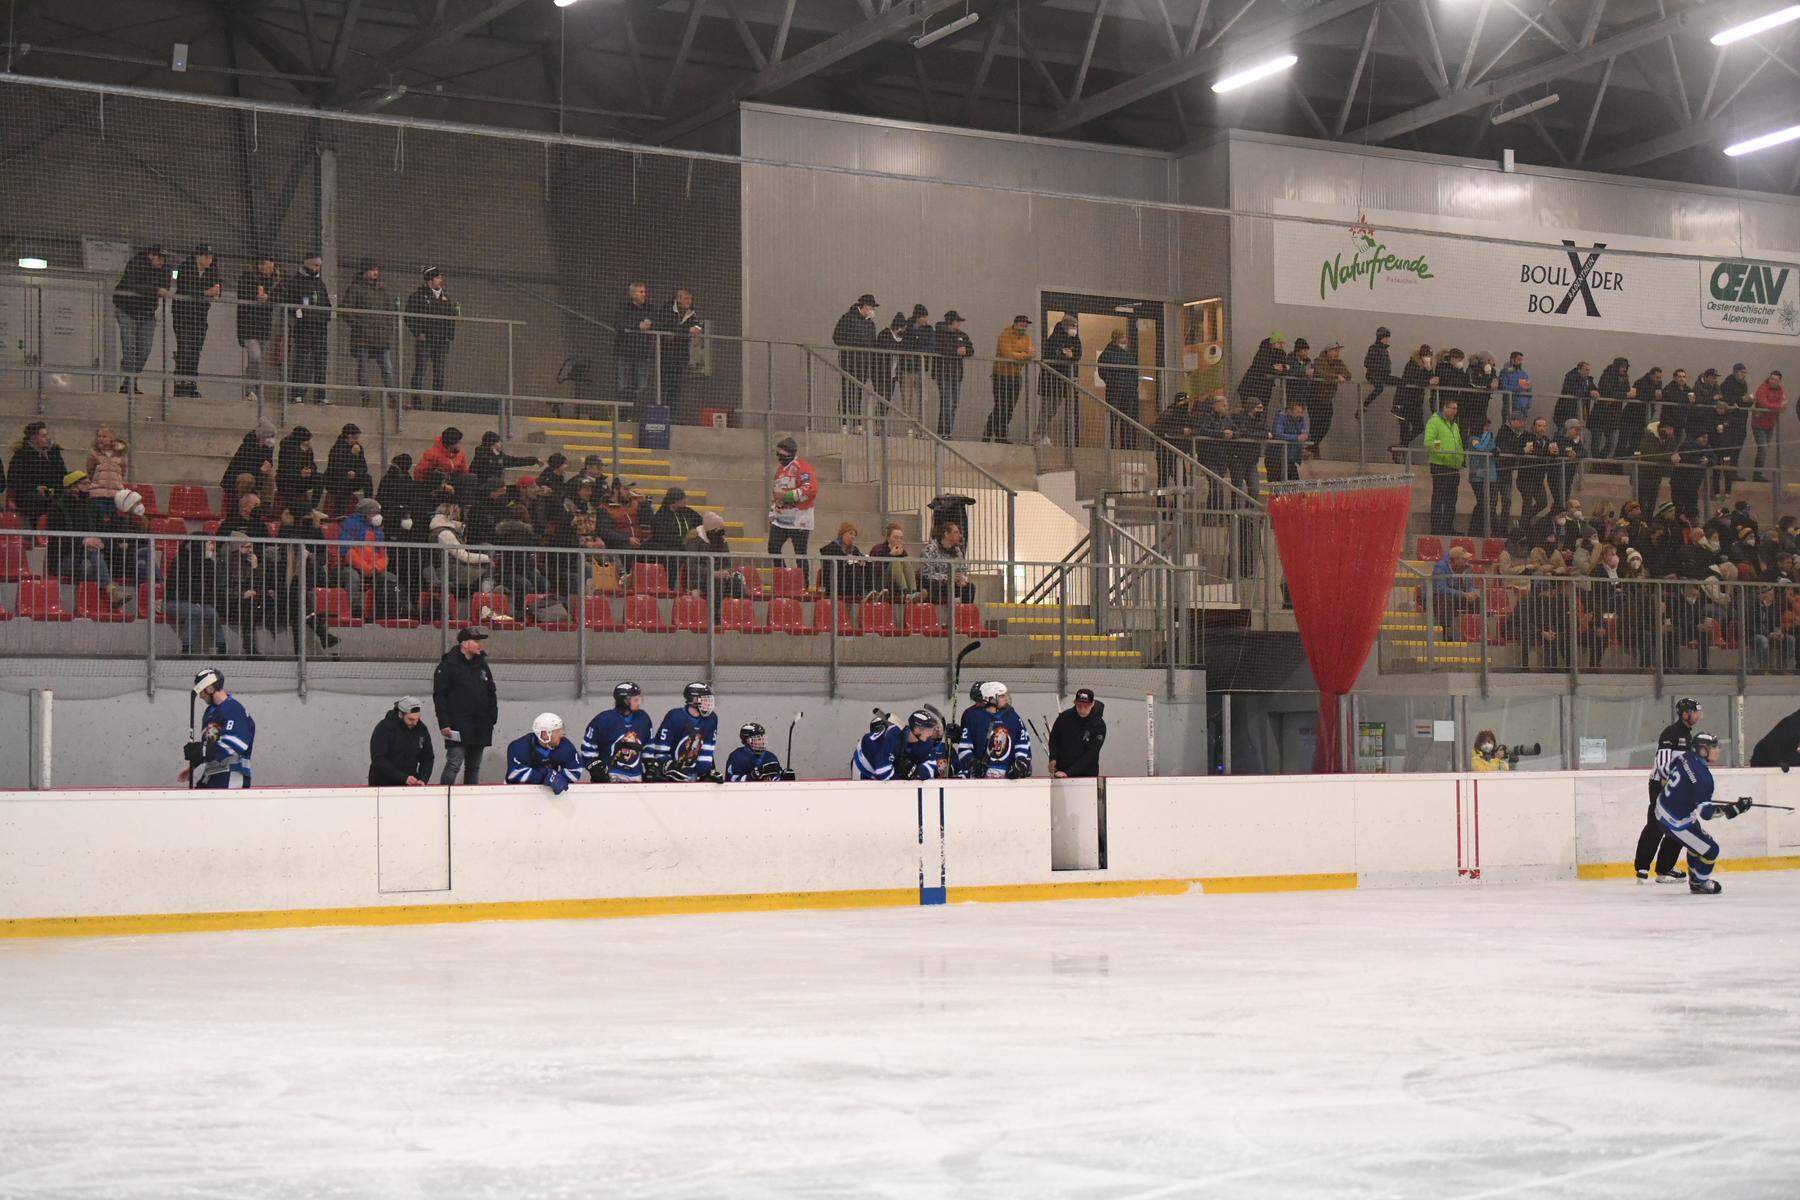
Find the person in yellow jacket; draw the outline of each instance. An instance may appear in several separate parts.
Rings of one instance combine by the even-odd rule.
[[[1034,353],[1028,329],[1032,322],[1026,314],[1018,314],[998,336],[992,370],[993,408],[984,431],[983,440],[989,442],[1003,442],[1019,398],[1024,378],[1024,364],[1032,360]]]
[[[1496,740],[1495,734],[1490,730],[1483,730],[1478,733],[1471,751],[1471,769],[1478,773],[1511,771],[1511,763]]]
[[[1426,423],[1423,439],[1427,452],[1432,485],[1430,527],[1432,535],[1449,536],[1453,534],[1458,491],[1464,459],[1464,449],[1461,430],[1456,420],[1458,406],[1455,400],[1445,399],[1437,412],[1432,414]]]

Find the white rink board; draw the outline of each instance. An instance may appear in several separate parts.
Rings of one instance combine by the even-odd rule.
[[[1052,786],[1048,780],[903,784],[580,786],[556,798],[540,787],[376,789],[0,793],[0,920],[548,902],[604,899],[778,896],[905,904],[907,890],[947,884],[951,899],[978,898],[980,889],[1042,888],[1079,882],[1258,880],[1343,876],[1359,886],[1451,884],[1471,878],[1572,880],[1580,869],[1628,862],[1645,813],[1644,777],[1638,772],[1107,780],[1106,870],[1058,873],[1051,866]],[[1790,857],[1800,845],[1795,817],[1757,810],[1733,822],[1712,823],[1727,861]],[[1800,777],[1759,770],[1723,770],[1718,793],[1800,805]]]

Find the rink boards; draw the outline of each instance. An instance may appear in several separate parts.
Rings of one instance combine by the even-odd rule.
[[[1647,803],[1644,773],[1627,772],[1417,775],[948,782],[941,785],[823,782],[785,784],[576,787],[557,798],[541,787],[0,793],[0,937],[103,935],[190,930],[581,917],[1381,886],[1471,886],[1493,881],[1625,878]],[[1722,870],[1800,868],[1800,823],[1794,814],[1758,810],[1709,826],[1723,847]],[[1749,769],[1718,771],[1719,795],[1800,806],[1800,775]]]

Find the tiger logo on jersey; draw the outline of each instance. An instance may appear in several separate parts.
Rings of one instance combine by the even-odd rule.
[[[629,773],[637,768],[641,760],[642,750],[638,735],[635,730],[627,730],[614,742],[610,752],[610,765],[616,770]]]
[[[686,734],[675,748],[672,758],[673,766],[682,773],[690,773],[696,769],[698,761],[704,749],[704,736],[696,730]]]
[[[1004,764],[1011,760],[1013,749],[1013,744],[1010,732],[1001,722],[995,721],[990,727],[987,737],[987,759],[990,764]]]

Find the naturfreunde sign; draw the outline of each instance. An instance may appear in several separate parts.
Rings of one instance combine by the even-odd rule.
[[[1520,324],[1681,336],[1785,341],[1799,333],[1800,265],[1714,259],[1700,261],[1700,295],[1695,290],[1695,258],[1655,256],[1693,252],[1694,246],[1581,231],[1532,230],[1546,245],[1496,240],[1520,235],[1516,227],[1419,214],[1353,212],[1278,201],[1275,212],[1312,217],[1312,221],[1273,221],[1273,299],[1282,304]]]
[[[1791,337],[1800,336],[1800,285],[1793,280],[1797,269],[1783,264],[1728,260],[1701,263],[1701,322],[1708,328],[1758,332]]]

